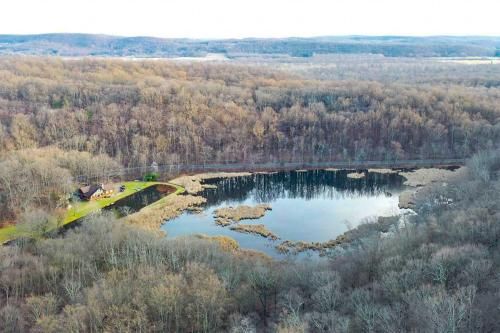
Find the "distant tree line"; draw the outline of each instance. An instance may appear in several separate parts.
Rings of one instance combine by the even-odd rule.
[[[318,55],[308,58],[302,58],[282,56],[268,56],[240,57],[236,61],[242,64],[249,64],[287,71],[309,79],[326,80],[354,80],[382,82],[386,84],[390,83],[428,85],[451,85],[477,87],[496,88],[500,87],[500,59],[466,58],[397,58],[378,55],[355,54],[337,55]]]
[[[0,35],[0,42],[2,46],[0,54],[15,54],[73,56],[110,56],[155,57],[204,56],[208,53],[222,53],[231,57],[245,55],[259,55],[266,54],[277,55],[284,54],[297,57],[308,57],[314,54],[379,54],[389,57],[436,57],[497,56],[500,45],[500,37],[462,37],[442,36],[420,37],[398,36],[340,36],[309,38],[280,38],[274,39],[256,38],[237,40],[233,39],[221,40],[202,40],[168,39],[145,37],[124,37],[84,34],[41,34],[39,35]]]

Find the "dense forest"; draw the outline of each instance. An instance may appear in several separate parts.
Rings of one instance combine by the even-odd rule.
[[[117,162],[106,155],[92,155],[86,152],[72,151],[63,151],[59,149],[50,147],[41,149],[25,149],[11,152],[4,158],[0,159],[0,225],[4,222],[19,222],[23,214],[37,208],[53,212],[63,212],[68,205],[69,193],[73,192],[78,183],[77,179],[78,175],[85,175],[100,180],[101,175],[112,170],[119,170],[122,166]]]
[[[500,226],[498,222],[500,211],[499,183],[500,153],[490,152],[474,156],[468,163],[468,173],[444,186],[431,187],[419,197],[416,208],[418,214],[399,221],[386,236],[372,232],[348,245],[334,248],[326,261],[299,262],[289,261],[277,262],[253,253],[236,249],[221,238],[216,243],[195,238],[167,239],[154,232],[142,230],[115,219],[109,215],[95,216],[65,235],[36,240],[23,240],[12,246],[0,248],[0,331],[5,332],[308,332],[494,332],[500,331],[499,253]],[[26,224],[44,224],[51,216],[39,212],[26,217]]]
[[[34,58],[0,58],[0,153],[36,147],[56,146],[64,150],[86,151],[92,154],[106,154],[126,166],[148,165],[153,161],[160,163],[199,163],[217,161],[264,161],[346,160],[466,157],[479,150],[495,148],[500,141],[500,89],[496,87],[474,86],[454,83],[418,84],[352,80],[307,80],[296,75],[248,66],[229,64],[179,64],[159,61],[69,60]]]
[[[385,58],[367,57],[367,62],[341,57],[338,66],[326,66],[330,62],[315,58],[312,63],[294,59],[290,64],[261,59],[209,64],[150,61],[8,57],[0,58],[0,222],[17,224],[18,230],[28,230],[34,239],[20,239],[0,248],[0,332],[430,332],[498,332],[500,312],[500,224],[500,91],[498,69],[493,65],[468,65],[400,59],[388,64]],[[383,219],[392,226],[382,235],[377,220],[363,225],[349,242],[327,250],[327,257],[316,261],[274,260],[260,253],[239,249],[233,240],[222,237],[211,239],[192,237],[169,239],[158,231],[144,230],[104,212],[90,215],[81,224],[61,234],[52,228],[68,208],[68,194],[76,188],[77,175],[98,176],[108,170],[162,163],[176,163],[395,159],[468,157],[467,168],[455,179],[418,190],[415,200],[415,215]]]
[[[125,37],[102,35],[80,34],[42,34],[38,35],[0,35],[0,54],[48,55],[69,56],[115,56],[148,57],[204,56],[210,53],[221,53],[233,58],[248,54],[284,54],[300,57],[309,57],[315,54],[380,54],[390,57],[430,57],[471,56],[494,57],[500,55],[500,39],[496,37],[465,37],[443,36],[420,37],[398,36],[339,36],[308,38],[282,38],[272,39],[258,38],[215,40],[177,39],[167,39],[147,37]]]

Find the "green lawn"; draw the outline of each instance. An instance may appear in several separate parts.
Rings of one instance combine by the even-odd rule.
[[[67,211],[65,216],[62,221],[61,225],[66,225],[71,223],[78,219],[112,204],[117,201],[137,192],[152,186],[160,184],[164,184],[172,186],[176,188],[176,191],[172,195],[176,195],[183,192],[184,188],[180,186],[168,183],[158,182],[129,181],[118,183],[121,185],[125,185],[125,191],[116,193],[109,198],[104,198],[92,201],[84,201],[73,203],[71,207]],[[23,232],[15,226],[8,226],[0,229],[0,245],[6,242],[23,236]]]

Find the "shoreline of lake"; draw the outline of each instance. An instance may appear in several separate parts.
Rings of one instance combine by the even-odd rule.
[[[393,197],[390,189],[386,190],[376,188],[369,190],[377,182],[400,179],[396,182],[401,185],[404,179],[395,172],[388,172],[384,170],[379,173],[374,172],[368,173],[366,169],[361,172],[367,177],[360,177],[352,178],[346,176],[351,170],[320,170],[268,172],[248,173],[227,173],[217,174],[211,173],[208,177],[204,174],[191,176],[183,176],[182,185],[196,183],[191,189],[196,191],[197,195],[207,198],[207,203],[203,203],[196,215],[185,211],[164,222],[161,229],[165,231],[169,237],[201,233],[211,236],[226,236],[244,241],[240,244],[240,248],[248,248],[256,250],[256,247],[249,246],[256,240],[233,234],[221,227],[215,228],[214,220],[208,220],[213,215],[217,216],[212,211],[213,203],[213,194],[226,190],[220,188],[223,182],[230,192],[232,188],[237,189],[240,185],[242,188],[256,186],[255,182],[264,184],[274,177],[293,177],[307,179],[305,183],[315,181],[310,179],[314,173],[320,174],[323,179],[328,183],[324,186],[320,184],[316,185],[302,194],[298,191],[297,195],[314,196],[314,191],[318,191],[323,202],[321,205],[328,204],[329,200],[348,200],[349,196],[354,195],[362,200],[359,204],[367,205],[371,196],[375,199],[393,203],[388,206],[384,203],[382,211],[391,206],[396,212],[398,195]],[[273,210],[267,215],[258,219],[259,223],[265,226],[267,235],[269,231],[278,238],[292,242],[314,242],[314,240],[304,238],[300,235],[294,238],[290,238],[273,229],[273,222],[269,225],[270,219],[276,219],[282,221],[289,219],[281,215],[288,210],[279,207],[280,213],[274,212],[274,205],[271,201],[276,199],[273,195],[274,190],[268,192],[270,201],[263,198],[261,202],[244,203],[244,198],[248,193],[236,199],[229,199],[226,209],[231,206],[236,208],[241,205],[254,206],[261,204],[272,204]],[[333,241],[348,230],[343,223],[339,223],[338,232],[333,233],[331,237],[318,243],[327,243]],[[266,245],[263,241],[256,241],[260,243],[257,250],[262,250],[269,255],[277,244],[270,243]],[[339,180],[342,184],[338,190],[334,190],[333,184]],[[265,239],[260,235],[249,235],[254,238]],[[323,195],[320,193],[326,185],[327,193]],[[191,221],[185,224],[178,219],[186,219]],[[206,224],[193,222],[197,220],[205,220]],[[173,231],[172,226],[180,228],[179,232]],[[360,221],[361,217],[357,216],[354,221]],[[222,225],[228,225],[233,223],[230,221]],[[278,227],[282,232],[284,227]],[[329,233],[321,232],[323,236]],[[317,221],[312,225],[318,225]],[[203,224],[204,228],[198,228]],[[340,208],[346,204],[341,204]],[[398,194],[399,190],[394,193]],[[278,190],[275,194],[282,190]],[[257,226],[253,224],[249,226]]]

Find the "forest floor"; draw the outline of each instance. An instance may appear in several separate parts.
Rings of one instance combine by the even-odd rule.
[[[97,200],[87,201],[80,201],[72,204],[64,214],[61,220],[57,222],[57,227],[61,227],[69,224],[89,214],[113,204],[119,200],[127,197],[133,194],[155,185],[168,185],[174,187],[176,191],[171,194],[178,194],[183,192],[184,188],[178,185],[162,182],[127,181],[118,183],[117,185],[124,185],[125,189],[123,192],[119,192],[107,198],[102,198]],[[0,228],[0,244],[2,244],[20,237],[26,236],[26,231],[15,225],[11,225],[6,227]]]

